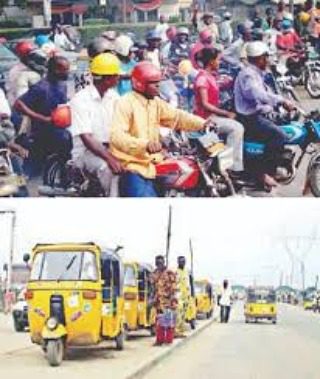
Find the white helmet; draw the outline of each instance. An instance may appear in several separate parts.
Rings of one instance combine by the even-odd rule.
[[[131,38],[125,35],[120,35],[122,36],[117,37],[115,41],[115,52],[120,55],[124,56],[128,56],[130,52],[130,50],[133,46],[134,44]]]
[[[268,50],[268,46],[264,43],[260,41],[256,41],[248,43],[246,50],[247,56],[248,58],[252,57],[251,58],[259,57],[268,54],[269,48]]]
[[[225,13],[224,11],[223,17],[226,19],[231,19],[232,18],[232,14],[228,11],[226,11]]]

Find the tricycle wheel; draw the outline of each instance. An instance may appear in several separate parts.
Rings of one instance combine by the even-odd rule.
[[[274,318],[272,321],[273,324],[276,324],[277,322],[276,318],[275,320]]]
[[[64,354],[64,345],[62,339],[58,339],[56,340],[52,340],[48,341],[47,346],[47,358],[50,365],[54,367],[59,366],[62,362]]]
[[[123,331],[121,331],[117,336],[115,339],[116,345],[116,349],[119,350],[119,351],[124,349],[124,342],[125,336]]]
[[[249,319],[247,318],[245,318],[245,323],[249,323]]]
[[[155,336],[156,334],[156,325],[154,324],[155,325],[151,325],[150,328],[150,332],[151,336]]]

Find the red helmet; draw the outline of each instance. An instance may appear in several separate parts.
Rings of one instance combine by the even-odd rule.
[[[162,79],[162,75],[160,69],[150,62],[146,61],[145,61],[138,63],[134,68],[132,72],[132,77],[131,75],[133,89],[139,92],[144,92],[146,88],[146,84],[150,82],[156,82],[161,80]]]
[[[66,128],[70,126],[71,124],[71,110],[69,106],[67,105],[59,105],[57,108],[52,111],[51,116],[52,121],[53,125],[59,128]]]
[[[209,29],[206,29],[202,30],[199,34],[200,40],[203,41],[208,39],[213,36],[211,31]]]
[[[20,43],[19,41],[15,47],[15,51],[17,55],[21,58],[26,57],[31,51],[35,50],[36,47],[35,46],[31,41],[21,41]]]

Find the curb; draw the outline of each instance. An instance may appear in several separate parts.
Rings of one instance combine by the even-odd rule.
[[[176,343],[157,355],[157,356],[148,361],[143,363],[132,373],[126,376],[124,379],[140,379],[146,375],[155,366],[168,357],[174,352],[186,344],[195,337],[199,335],[203,331],[217,321],[214,318],[209,321],[203,325],[198,328],[193,332],[186,338],[180,340]]]

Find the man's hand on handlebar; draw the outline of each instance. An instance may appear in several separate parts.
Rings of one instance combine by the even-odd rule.
[[[204,125],[204,129],[207,129],[212,130],[216,132],[217,132],[218,128],[217,130],[217,124],[215,122],[213,117],[209,117],[205,122]]]
[[[292,102],[288,100],[284,100],[282,104],[283,108],[289,112],[291,112],[296,109],[296,106]]]
[[[146,147],[147,152],[152,154],[157,153],[162,151],[162,146],[160,142],[148,142],[147,146]]]

